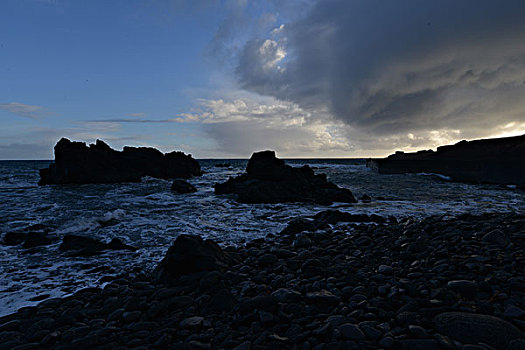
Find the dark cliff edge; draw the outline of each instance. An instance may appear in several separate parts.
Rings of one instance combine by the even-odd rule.
[[[421,173],[435,173],[448,176],[454,181],[478,183],[505,184],[517,185],[521,187],[525,186],[525,135],[521,136],[467,141],[461,141],[456,144],[438,147],[436,151],[429,150],[412,153],[397,152],[385,158],[367,160],[367,167],[384,174]]]
[[[56,184],[116,183],[121,182],[139,182],[145,176],[165,179],[188,178],[202,174],[199,163],[189,155],[179,152],[172,152],[164,154],[155,148],[139,147],[124,147],[122,151],[114,150],[101,140],[97,140],[95,144],[87,145],[83,142],[73,142],[63,137],[54,147],[55,162],[47,168],[41,169],[39,185]]]

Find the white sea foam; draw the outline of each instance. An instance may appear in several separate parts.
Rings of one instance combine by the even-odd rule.
[[[52,229],[51,234],[56,240],[53,245],[28,252],[21,248],[0,246],[0,315],[12,312],[21,306],[35,304],[29,299],[48,293],[51,297],[68,294],[79,288],[98,285],[101,277],[131,270],[136,266],[150,270],[160,261],[173,240],[180,234],[193,234],[215,239],[223,244],[239,244],[245,241],[281,231],[291,219],[300,216],[311,216],[322,210],[333,209],[356,214],[361,213],[401,217],[410,216],[445,215],[449,217],[462,213],[525,211],[525,199],[521,190],[511,190],[497,186],[460,184],[441,181],[432,176],[381,175],[368,171],[363,162],[318,160],[314,161],[295,160],[287,162],[295,166],[311,164],[316,173],[326,173],[330,180],[353,191],[356,198],[366,194],[372,197],[372,202],[351,204],[335,203],[330,206],[311,204],[260,204],[252,205],[237,203],[231,195],[214,195],[213,185],[243,171],[247,161],[231,161],[232,168],[217,168],[203,162],[204,175],[190,180],[199,190],[191,195],[177,195],[170,191],[171,181],[149,178],[142,182],[111,185],[53,186],[34,187],[23,190],[2,192],[4,201],[0,205],[3,214],[0,218],[1,232],[15,231],[36,223],[43,223]],[[80,258],[65,257],[57,248],[64,234],[80,234],[96,238],[106,242],[115,237],[140,248],[138,252],[110,251],[94,257]],[[36,165],[30,178],[24,175],[20,181],[37,183],[38,174]],[[116,219],[113,225],[100,225],[99,221],[107,221]],[[106,270],[96,271],[94,267],[107,266]],[[23,174],[31,173],[26,169]]]

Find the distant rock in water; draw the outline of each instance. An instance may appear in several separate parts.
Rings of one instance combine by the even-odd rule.
[[[234,178],[230,178],[224,183],[214,185],[216,194],[226,194],[235,193],[239,202],[246,203],[272,203],[295,202],[313,202],[327,204],[334,202],[356,203],[356,200],[350,190],[342,188],[326,180],[326,174],[317,174],[307,165],[300,168],[294,168],[285,164],[283,160],[276,158],[275,152],[271,151],[255,152],[250,159],[246,169],[246,173]]]
[[[456,144],[438,147],[436,152],[431,150],[412,153],[404,153],[399,151],[385,158],[379,159],[371,159],[367,160],[367,166],[380,173],[387,174],[416,173],[435,173],[448,176],[455,181],[482,183],[525,185],[525,135],[520,136],[469,141],[462,141]]]
[[[117,238],[113,238],[110,243],[104,243],[89,237],[74,235],[65,235],[59,249],[63,251],[69,251],[69,255],[74,256],[90,256],[105,250],[125,250],[136,251],[137,248],[126,244]]]
[[[100,140],[88,146],[82,142],[73,142],[63,137],[54,147],[55,163],[44,169],[40,169],[40,178],[39,185],[56,184],[116,183],[121,182],[139,182],[144,175],[163,179],[186,178],[201,175],[201,171],[199,163],[189,155],[179,152],[172,152],[164,154],[157,149],[144,147],[124,147],[123,151],[116,151]]]
[[[173,181],[171,188],[171,190],[177,193],[182,194],[192,193],[197,192],[197,188],[195,187],[191,184],[183,180],[177,179]]]

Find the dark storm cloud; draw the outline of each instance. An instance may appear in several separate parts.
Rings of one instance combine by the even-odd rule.
[[[462,134],[485,136],[505,123],[525,121],[525,5],[523,1],[452,0],[432,1],[328,0],[319,2],[303,20],[287,24],[280,36],[250,40],[239,55],[239,64],[236,71],[243,87],[251,91],[295,102],[304,108],[318,108],[321,104],[328,108],[336,118],[355,128],[377,135],[384,135],[445,129],[460,130]]]

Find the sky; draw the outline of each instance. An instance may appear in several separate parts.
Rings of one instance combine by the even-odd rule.
[[[283,158],[379,157],[401,150],[429,149],[467,139],[520,135],[525,133],[525,2],[519,0],[449,0],[431,1],[409,0],[119,0],[5,0],[0,2],[0,159],[53,159],[53,145],[62,137],[91,143],[100,138],[118,150],[125,145],[157,147],[163,151],[181,150],[198,158],[248,158],[255,150],[274,149]]]

